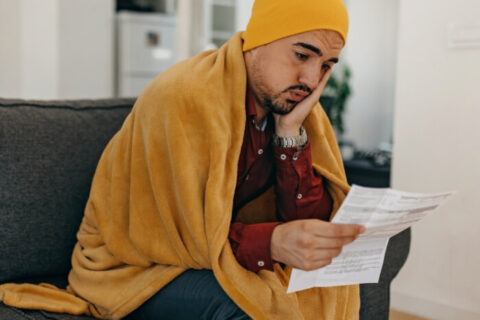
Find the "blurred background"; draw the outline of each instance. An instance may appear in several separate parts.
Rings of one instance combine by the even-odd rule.
[[[345,1],[349,11],[351,23],[347,46],[321,101],[335,127],[350,182],[374,186],[391,186],[405,191],[426,192],[457,190],[456,196],[437,213],[414,226],[411,250],[407,263],[393,283],[392,308],[431,319],[480,319],[480,232],[480,197],[476,194],[480,177],[480,134],[477,123],[480,116],[480,7],[479,0],[357,0]],[[207,49],[219,47],[236,32],[245,29],[254,0],[0,0],[0,97],[31,99],[88,99],[138,96],[146,85],[157,75],[173,64]]]

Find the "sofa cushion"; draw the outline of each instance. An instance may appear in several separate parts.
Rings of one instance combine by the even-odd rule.
[[[71,253],[76,240],[76,234],[89,193],[91,181],[99,158],[108,141],[117,132],[134,103],[133,99],[88,100],[66,101],[32,101],[0,99],[0,265],[0,283],[23,278],[49,275],[66,274],[70,268]]]
[[[9,307],[0,302],[0,319],[11,320],[73,320],[93,320],[96,318],[85,316],[78,316],[66,314],[61,314],[53,313],[37,310],[27,310]]]

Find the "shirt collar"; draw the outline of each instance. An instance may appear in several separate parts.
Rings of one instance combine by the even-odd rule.
[[[256,109],[253,95],[250,89],[248,87],[246,95],[246,107],[247,117],[248,117],[247,121],[252,121],[253,126],[254,125],[257,130],[264,132],[267,126],[268,122],[268,117],[266,116],[263,118],[261,122],[258,122],[257,117],[257,113]]]

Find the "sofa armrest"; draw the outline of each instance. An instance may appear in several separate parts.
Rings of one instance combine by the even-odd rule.
[[[411,236],[411,230],[410,228],[398,234],[390,239],[386,252],[384,263],[378,284],[362,284],[360,287],[361,302],[360,317],[361,320],[368,320],[372,319],[379,320],[388,320],[389,316],[390,300],[390,286],[392,281],[406,262],[409,252]]]

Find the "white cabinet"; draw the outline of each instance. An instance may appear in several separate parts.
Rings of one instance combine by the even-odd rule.
[[[138,96],[153,79],[159,74],[174,64],[176,60],[176,20],[175,16],[156,13],[119,12],[117,16],[117,96],[122,97],[127,97]]]
[[[234,33],[241,30],[245,30],[251,12],[251,8],[253,4],[253,0],[205,0],[207,17],[206,21],[207,25],[206,28],[207,41],[208,45],[212,45],[219,47],[225,43]]]
[[[210,41],[214,44],[219,47],[224,43],[235,33],[236,29],[236,5],[235,0],[211,0],[211,22],[210,20],[211,28],[211,36]]]

